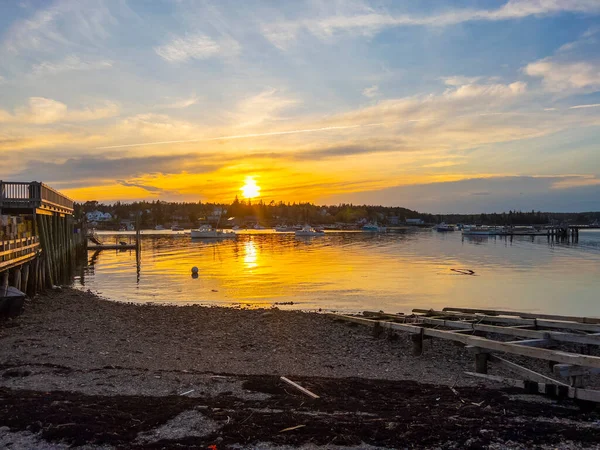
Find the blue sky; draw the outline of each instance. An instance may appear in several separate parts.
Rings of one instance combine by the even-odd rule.
[[[264,200],[307,200],[320,203],[357,202],[407,206],[429,212],[476,212],[509,209],[600,210],[600,2],[596,0],[432,1],[165,1],[30,1],[0,2],[0,155],[0,179],[41,179],[80,200],[96,199],[105,201],[141,199],[231,201],[249,176],[257,182]]]

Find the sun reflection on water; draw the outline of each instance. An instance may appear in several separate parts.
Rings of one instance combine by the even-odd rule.
[[[246,241],[244,247],[244,263],[247,269],[253,269],[257,267],[258,254],[256,246],[253,239]]]

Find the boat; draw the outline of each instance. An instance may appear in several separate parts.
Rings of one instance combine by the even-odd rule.
[[[445,224],[447,223],[443,222],[435,226],[435,230],[439,232],[446,232],[455,231],[455,226],[450,224]]]
[[[291,226],[289,226],[279,225],[275,227],[275,231],[278,232],[291,232],[295,231],[295,228]]]
[[[475,236],[483,236],[498,235],[503,234],[503,230],[495,228],[491,228],[484,226],[465,226],[462,231],[462,235]]]
[[[306,225],[300,230],[295,231],[295,236],[301,237],[316,236],[324,236],[326,232],[317,230],[309,225]]]
[[[171,228],[171,231],[184,231],[184,228],[177,225],[173,225]]]
[[[164,230],[164,227],[161,225],[157,225],[156,227],[155,225],[155,230]]]
[[[252,227],[256,230],[262,230],[266,229],[265,227],[259,224],[257,224]]]
[[[212,239],[237,238],[237,234],[233,231],[227,231],[223,230],[215,229],[209,226],[203,226],[198,229],[192,229],[190,233],[192,239],[196,238],[201,239]]]
[[[377,225],[377,221],[373,223],[369,223],[365,224],[362,228],[362,231],[369,232],[386,232],[386,227],[382,227]]]

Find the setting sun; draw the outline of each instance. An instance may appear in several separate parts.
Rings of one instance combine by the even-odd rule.
[[[256,183],[254,177],[248,176],[245,181],[245,185],[241,189],[244,197],[250,199],[260,196],[260,187]]]

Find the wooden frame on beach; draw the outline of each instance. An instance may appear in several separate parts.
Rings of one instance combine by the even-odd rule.
[[[379,312],[365,311],[363,317],[338,314],[330,314],[336,319],[352,322],[373,327],[377,332],[386,329],[411,333],[412,337],[414,354],[421,354],[423,338],[434,337],[459,342],[476,351],[475,364],[477,374],[487,374],[487,361],[500,364],[533,382],[539,382],[545,386],[549,383],[557,387],[572,389],[582,389],[582,375],[600,374],[600,357],[596,356],[557,349],[558,345],[600,346],[600,319],[583,317],[540,315],[539,319],[534,314],[505,311],[463,309],[455,311],[445,307],[443,311],[420,309],[413,309],[413,315],[398,315]],[[553,374],[569,378],[570,385],[556,380],[492,354],[494,352],[516,355],[546,360],[557,366]],[[588,390],[581,397],[569,390],[569,397],[600,402],[600,391]],[[503,341],[481,336],[491,334],[499,339],[503,336],[521,337],[527,339]],[[549,390],[544,387],[543,392]]]

